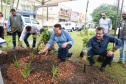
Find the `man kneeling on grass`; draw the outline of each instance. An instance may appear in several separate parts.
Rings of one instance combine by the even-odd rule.
[[[121,48],[122,41],[119,39],[115,37],[108,34],[104,34],[104,28],[100,27],[99,26],[96,30],[96,35],[95,35],[91,38],[90,39],[87,44],[87,48],[90,48],[87,53],[88,59],[90,61],[89,66],[92,66],[95,62],[93,58],[91,58],[95,55],[101,55],[106,57],[106,58],[102,64],[100,69],[102,72],[106,70],[105,69],[106,65],[110,63],[113,59],[114,55],[114,53],[120,46]],[[116,44],[114,48],[112,50],[108,51],[107,52],[107,47],[109,42],[115,43]],[[83,58],[85,61],[85,56]]]
[[[54,33],[51,37],[49,41],[46,45],[44,49],[39,52],[39,54],[43,53],[47,50],[48,50],[51,45],[53,42],[54,41],[56,41],[59,47],[58,52],[58,58],[61,59],[58,63],[65,62],[65,61],[67,57],[71,57],[72,53],[68,53],[69,49],[73,46],[72,45],[74,42],[70,35],[67,31],[63,30],[62,29],[60,24],[55,24],[54,27]]]
[[[53,30],[47,30],[47,31],[44,29],[40,29],[40,34],[44,33],[39,43],[38,44],[37,48],[36,48],[38,52],[38,49],[41,43],[41,41],[43,41],[45,45],[46,45],[54,32]],[[57,51],[57,50],[54,45],[56,44],[56,41],[52,41],[54,42],[52,43],[50,49],[49,50]],[[47,49],[45,55],[49,54],[48,53],[48,50]]]

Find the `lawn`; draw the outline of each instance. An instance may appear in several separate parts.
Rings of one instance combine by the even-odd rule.
[[[113,60],[112,66],[111,68],[108,64],[104,73],[103,71],[103,75],[104,74],[111,79],[116,82],[122,84],[126,83],[126,69],[122,67],[124,66],[122,64],[118,64],[114,62],[118,61],[119,57],[119,49],[115,52],[115,56]],[[70,48],[70,52],[74,53],[73,54],[72,56],[74,61],[79,61],[83,63],[81,59],[80,60],[79,55],[83,48],[82,45],[83,47],[83,43],[82,39],[84,38],[82,30],[81,32],[77,31],[79,32],[70,32],[71,35],[74,41],[74,43],[71,49]],[[11,41],[12,37],[11,36],[7,36],[6,35],[5,40],[7,40],[8,44],[8,47],[6,47],[7,45],[5,44],[3,44],[3,47],[5,47],[1,50],[5,50],[12,49],[13,45],[12,47],[12,39]],[[102,63],[98,62],[97,61],[98,56],[94,56],[94,58],[96,61],[96,62],[93,66],[93,67],[100,68],[101,64]],[[32,44],[32,35],[31,35],[28,40],[29,40],[30,44]],[[95,34],[95,31],[90,31],[88,32],[93,34],[91,35]],[[38,42],[40,38],[41,37],[37,37],[37,44]],[[24,47],[26,47],[25,43],[24,42],[22,43]],[[114,44],[108,44],[111,46]],[[18,44],[18,41],[17,42]],[[57,45],[56,46],[57,48]]]

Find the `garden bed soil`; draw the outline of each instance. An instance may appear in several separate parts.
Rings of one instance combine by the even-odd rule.
[[[26,50],[24,49],[20,50],[9,50],[8,53],[7,60],[5,55],[0,55],[0,68],[2,68],[2,75],[4,83],[5,84],[116,84],[104,75],[103,74],[100,70],[94,67],[88,67],[87,66],[85,74],[83,71],[83,64],[79,63],[80,62],[67,61],[63,63],[58,64],[56,63],[60,60],[56,58],[53,57],[55,56],[49,56],[39,55],[35,52],[36,53],[33,58],[29,55],[29,54],[31,50]],[[24,69],[25,64],[28,64],[32,59],[31,65],[33,69],[32,70],[28,78],[24,78],[21,74],[20,71],[23,71]],[[51,71],[53,64],[56,68],[58,65],[58,68],[56,78],[52,79],[52,75],[53,75]],[[20,65],[19,68],[16,68],[13,62],[13,61],[15,54],[18,58],[18,61]]]

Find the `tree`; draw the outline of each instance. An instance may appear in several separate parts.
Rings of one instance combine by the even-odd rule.
[[[106,10],[106,9],[109,10],[117,11],[117,6],[115,5],[103,4],[101,5],[95,9],[93,11],[91,15],[92,17],[96,16],[94,15],[97,14],[99,11]],[[104,12],[105,12],[106,11],[104,11]]]
[[[106,12],[107,13],[107,17],[111,19],[112,21],[112,26],[114,30],[115,28],[116,20],[117,12],[117,8],[116,10],[117,6],[109,5],[105,4],[104,6],[104,4],[100,6],[95,9],[94,10],[92,14],[91,14],[94,22],[100,23],[99,22],[99,21],[102,16],[101,16],[103,12]],[[119,20],[119,16],[118,14],[118,18]],[[104,9],[104,10],[103,11],[103,9]]]

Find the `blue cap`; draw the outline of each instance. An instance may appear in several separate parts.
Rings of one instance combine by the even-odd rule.
[[[1,67],[0,69],[1,71]]]

